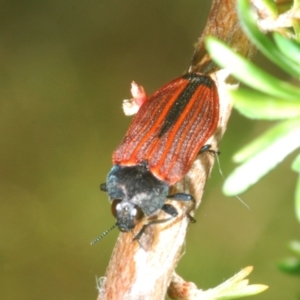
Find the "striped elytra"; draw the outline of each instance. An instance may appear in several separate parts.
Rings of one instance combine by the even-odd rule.
[[[214,82],[209,76],[196,73],[189,73],[172,81],[161,88],[148,98],[148,99],[140,108],[137,114],[133,120],[123,140],[113,154],[113,163],[117,165],[126,166],[133,166],[146,162],[151,173],[158,179],[166,182],[171,185],[179,181],[187,173],[200,150],[217,128],[219,116],[219,99],[216,86]]]

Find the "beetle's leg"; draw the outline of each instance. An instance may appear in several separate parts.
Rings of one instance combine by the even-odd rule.
[[[175,218],[178,214],[178,213],[175,207],[169,204],[164,204],[162,208],[160,209],[162,210],[166,213],[170,215],[170,217],[163,219],[159,219],[151,221],[148,223],[144,224],[140,231],[138,233],[134,238],[133,240],[139,240],[145,231],[147,227],[148,227],[151,225],[168,222],[169,221]]]
[[[178,213],[175,207],[169,204],[164,204],[161,210],[170,215],[170,217],[163,219],[154,220],[146,224],[144,224],[142,228],[134,238],[133,240],[139,240],[145,231],[148,226],[155,224],[163,223],[171,220],[178,216]],[[175,193],[177,194],[168,195],[167,198],[170,199],[178,201],[192,201],[193,203],[193,208],[195,204],[195,200],[193,196],[189,194],[183,193]],[[194,223],[197,221],[188,213],[187,212],[187,217],[189,218],[192,223]]]
[[[211,145],[209,144],[207,144],[203,146],[202,147],[199,152],[199,154],[203,153],[204,152],[209,152],[215,154],[220,155],[220,151],[218,151],[210,149],[211,147]]]
[[[193,196],[189,194],[183,193],[174,193],[176,194],[168,195],[167,198],[170,199],[180,201],[191,201],[195,203],[195,200]]]
[[[102,183],[101,185],[100,183],[100,190],[104,192],[107,192],[107,187],[106,183]]]
[[[195,206],[196,203],[194,197],[192,195],[184,193],[175,193],[177,194],[168,195],[167,198],[170,199],[180,201],[191,201],[193,202],[193,206],[192,207],[187,214],[188,217],[192,223],[195,223],[196,221],[189,213]]]

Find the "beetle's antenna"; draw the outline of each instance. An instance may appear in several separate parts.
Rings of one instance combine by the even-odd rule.
[[[220,153],[219,151],[215,151],[211,152],[213,153],[217,162],[218,167],[219,171],[220,174],[223,179],[224,180],[225,180],[221,167],[220,161],[219,157]]]
[[[118,223],[115,223],[113,226],[105,231],[99,236],[93,240],[90,244],[91,245],[93,245],[98,242],[104,237],[112,230],[117,226],[118,226]]]
[[[219,169],[219,172],[223,179],[224,181],[225,179],[225,178],[221,169],[221,165],[220,163],[219,156],[220,152],[216,151],[212,151],[210,152],[214,153]],[[250,210],[250,208],[242,199],[242,198],[237,195],[234,196],[242,203],[242,204],[246,206],[246,208]],[[210,151],[209,149],[208,151]]]

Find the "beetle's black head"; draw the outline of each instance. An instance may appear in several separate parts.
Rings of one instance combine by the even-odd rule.
[[[133,229],[138,222],[144,217],[144,213],[142,211],[138,206],[131,203],[127,201],[123,201],[118,199],[114,199],[112,203],[112,212],[114,216],[115,216],[117,220],[117,224],[119,228],[122,232],[127,232]]]
[[[114,166],[108,175],[106,186],[105,188],[112,202],[112,211],[117,220],[117,224],[120,230],[126,232],[132,230],[139,221],[141,221],[144,215],[149,216],[159,210],[163,205],[168,194],[169,186],[168,184],[156,178],[148,169],[146,164],[129,167],[125,167],[117,165]]]

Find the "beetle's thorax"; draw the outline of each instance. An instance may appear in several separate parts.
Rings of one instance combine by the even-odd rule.
[[[124,167],[119,165],[115,165],[108,174],[106,186],[107,188],[107,192],[111,201],[116,204],[114,206],[118,225],[121,231],[130,231],[135,225],[135,221],[137,216],[140,212],[147,216],[155,213],[162,207],[168,194],[169,186],[168,184],[156,178],[148,169],[146,163],[130,167]]]

